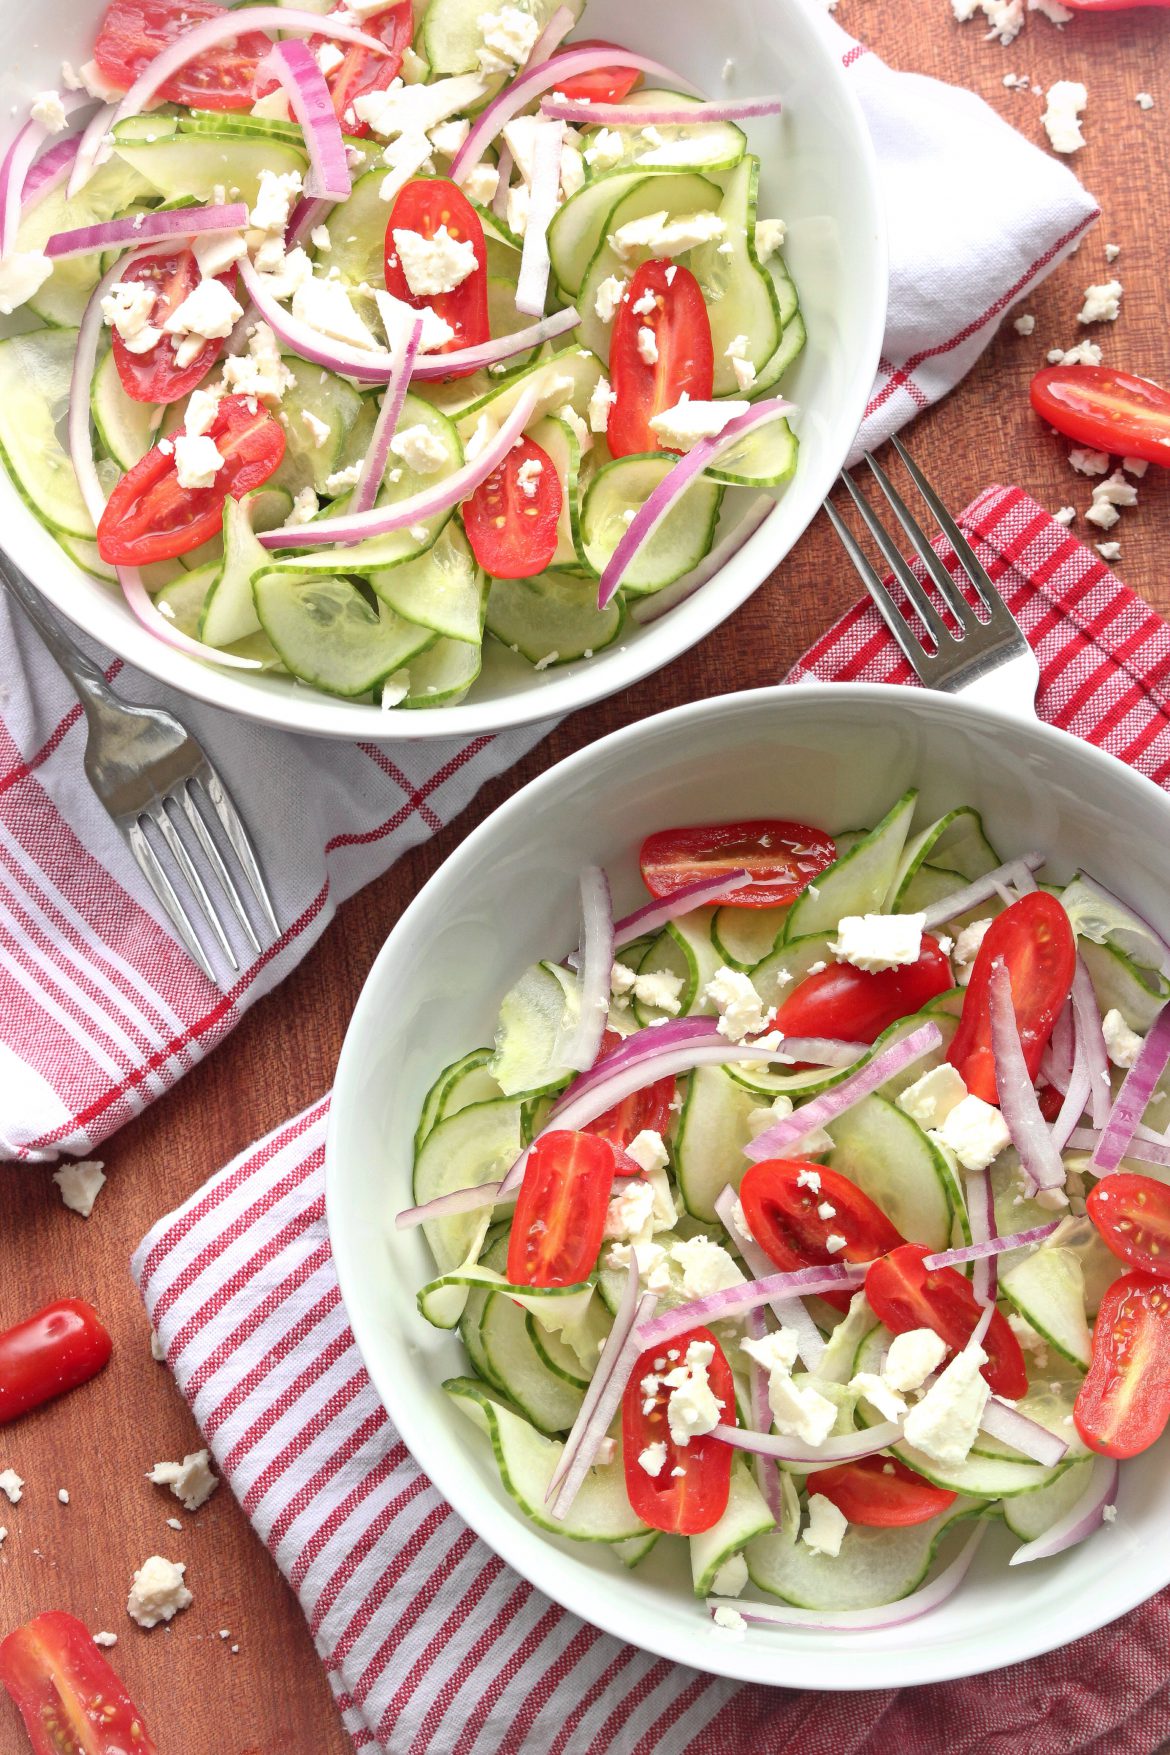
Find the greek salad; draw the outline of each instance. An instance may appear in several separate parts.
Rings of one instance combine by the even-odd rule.
[[[26,319],[0,346],[0,454],[23,498],[80,567],[123,591],[136,616],[162,640],[218,666],[279,671],[328,694],[411,710],[458,702],[479,678],[485,637],[538,669],[589,658],[708,581],[758,526],[796,466],[798,445],[777,387],[806,339],[796,292],[783,260],[784,224],[758,209],[759,164],[739,123],[774,128],[776,98],[707,99],[667,65],[613,43],[569,39],[584,0],[502,0],[494,12],[465,0],[250,5],[246,17],[206,0],[109,0],[90,60],[35,99],[0,168],[0,314]]]
[[[1170,944],[1089,875],[1056,884],[1040,850],[1003,860],[967,806],[918,828],[913,790],[872,827],[843,834],[775,819],[660,830],[643,842],[639,866],[650,900],[615,922],[605,873],[583,872],[578,949],[526,969],[501,1002],[494,1040],[447,1065],[427,1094],[415,1137],[413,1202],[396,1225],[423,1228],[437,1271],[417,1296],[422,1318],[461,1336],[468,1370],[442,1387],[489,1443],[505,1489],[541,1529],[604,1544],[632,1567],[662,1540],[687,1542],[693,1586],[722,1629],[757,1623],[849,1631],[896,1625],[940,1605],[959,1585],[992,1518],[1018,1539],[1011,1565],[1048,1559],[1117,1518],[1119,1463],[1155,1442],[1170,1414]]]

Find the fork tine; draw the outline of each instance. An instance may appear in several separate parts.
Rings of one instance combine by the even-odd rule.
[[[954,639],[939,613],[893,541],[848,473],[842,470],[840,479],[845,483],[866,525],[898,580],[927,631],[932,637],[939,652],[944,651],[944,643]]]
[[[882,467],[870,453],[865,453],[865,460],[923,564],[929,571],[946,604],[965,632],[978,620],[970,604],[958,588],[943,562]]]
[[[146,814],[159,830],[191,891],[194,895],[225,956],[233,969],[238,970],[238,963],[201,877],[195,867],[167,811],[165,800],[155,805]]]
[[[226,866],[191,793],[188,785],[179,788],[177,796],[203,850],[232,906],[238,920],[255,952],[260,953],[261,945],[248,916],[237,888]]]
[[[824,508],[834,529],[866,588],[885,625],[914,671],[923,682],[928,682],[931,659],[926,653],[904,617],[895,606],[881,578],[830,501],[825,500]]]
[[[177,931],[188,953],[211,982],[217,985],[214,973],[197,936],[191,921],[138,822],[134,821],[128,824],[120,824],[136,862]]]
[[[206,760],[194,777],[202,784],[237,856],[253,892],[261,906],[274,933],[279,937],[280,927],[248,834],[228,793],[216,771]]]
[[[956,523],[928,483],[896,435],[892,435],[892,442],[927,505],[952,546],[963,570],[992,616],[989,625],[996,625],[1004,630],[1012,629],[1018,631],[1018,626],[986,571]]]

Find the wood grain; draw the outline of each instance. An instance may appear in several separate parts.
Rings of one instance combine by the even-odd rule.
[[[486,789],[459,821],[347,905],[300,970],[246,1018],[229,1043],[104,1150],[110,1182],[89,1224],[63,1210],[48,1174],[25,1168],[0,1179],[0,1324],[68,1291],[92,1298],[113,1327],[116,1362],[96,1384],[0,1435],[0,1468],[12,1464],[29,1484],[19,1507],[0,1506],[11,1534],[0,1550],[0,1630],[39,1611],[60,1606],[120,1636],[113,1657],[168,1755],[344,1755],[349,1748],[295,1600],[226,1490],[192,1518],[142,1477],[153,1463],[199,1446],[198,1433],[167,1372],[151,1360],[146,1322],[128,1271],[130,1253],[152,1221],[192,1192],[225,1160],[327,1089],[353,1003],[375,953],[407,902],[470,828],[524,780],[618,725],[698,696],[771,683],[857,593],[822,516],[777,573],[729,623],[667,673],[568,722],[514,771]],[[946,500],[958,509],[991,480],[1019,483],[1049,507],[1089,504],[1089,487],[1028,409],[1026,383],[1050,346],[1074,344],[1083,288],[1116,272],[1126,285],[1122,319],[1100,335],[1108,361],[1166,379],[1165,216],[1170,210],[1170,86],[1160,92],[1158,73],[1167,66],[1165,15],[1151,11],[1080,19],[1061,34],[1037,16],[1010,50],[984,42],[980,25],[955,26],[947,0],[841,0],[838,17],[891,62],[979,90],[1002,114],[1039,141],[1042,99],[1004,89],[1003,74],[1024,72],[1043,87],[1062,76],[1088,84],[1087,148],[1072,162],[1105,211],[1080,251],[1029,303],[1038,327],[1027,341],[1006,324],[965,384],[914,428],[914,452]],[[1170,609],[1164,557],[1170,548],[1170,480],[1153,469],[1118,530],[1124,577],[1163,612]],[[169,1628],[143,1634],[125,1616],[131,1571],[154,1551],[186,1561],[196,1604]],[[1,1703],[0,1746],[7,1755],[24,1747],[14,1714]],[[1152,90],[1159,107],[1139,112],[1133,94]],[[1103,258],[1106,240],[1123,246],[1114,270]],[[173,1512],[183,1521],[181,1534],[166,1527]]]

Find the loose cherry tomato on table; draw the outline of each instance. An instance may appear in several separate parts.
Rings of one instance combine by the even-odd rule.
[[[536,1141],[528,1160],[512,1223],[506,1269],[511,1284],[541,1287],[578,1284],[586,1280],[594,1267],[602,1243],[605,1219],[614,1173],[614,1154],[608,1142],[597,1135],[568,1131],[551,1132]]]
[[[955,1268],[944,1267],[927,1270],[922,1263],[929,1252],[918,1245],[904,1244],[869,1267],[865,1283],[866,1296],[879,1320],[895,1334],[925,1327],[935,1331],[954,1353],[963,1349],[984,1314],[966,1277]],[[996,1394],[1015,1399],[1025,1394],[1029,1383],[1021,1347],[1002,1313],[995,1309],[983,1345],[988,1359],[981,1372]]]
[[[557,84],[556,90],[574,102],[583,101],[598,103],[619,103],[629,94],[641,76],[636,69],[621,67],[603,67],[587,73],[579,74]],[[579,42],[574,40],[572,49],[607,49],[619,46],[604,40],[586,39]]]
[[[679,403],[685,391],[693,401],[710,401],[713,392],[714,354],[710,322],[700,285],[690,271],[667,260],[648,260],[638,268],[614,318],[610,360],[614,400],[608,422],[607,441],[613,457],[668,450],[649,423],[652,418]],[[653,334],[655,351],[647,360],[641,340],[643,329]],[[649,296],[654,308],[641,313],[637,308]]]
[[[963,1075],[968,1091],[991,1103],[998,1101],[994,1057],[991,1040],[990,981],[993,964],[1002,959],[1009,971],[1017,1027],[1029,1075],[1034,1081],[1055,1022],[1069,995],[1076,966],[1076,942],[1066,911],[1056,898],[1038,890],[1015,902],[993,921],[978,950],[957,1030],[945,1057]]]
[[[641,1355],[633,1369],[622,1400],[622,1439],[626,1489],[632,1509],[648,1526],[671,1534],[694,1535],[713,1527],[728,1507],[732,1459],[732,1447],[709,1435],[691,1436],[686,1445],[678,1445],[671,1435],[667,1408],[671,1392],[662,1379],[683,1362],[692,1343],[709,1343],[714,1349],[706,1374],[713,1395],[722,1405],[724,1423],[735,1425],[735,1395],[731,1368],[717,1340],[708,1330],[700,1326],[671,1341],[665,1369],[660,1365],[665,1355],[663,1348],[652,1348]],[[661,1442],[666,1455],[658,1472],[652,1475],[639,1461],[642,1451]],[[653,1396],[647,1394],[646,1380],[653,1379],[658,1386]]]
[[[642,878],[651,895],[663,899],[699,880],[745,869],[751,882],[727,896],[730,905],[760,909],[787,906],[836,858],[836,845],[829,835],[802,823],[765,819],[721,824],[688,826],[658,831],[643,841],[639,859]]]
[[[1087,1213],[1110,1251],[1140,1271],[1162,1278],[1170,1278],[1170,1187],[1150,1177],[1119,1171],[1102,1178],[1087,1197]]]
[[[558,526],[563,504],[563,492],[556,468],[546,451],[527,437],[511,448],[503,462],[482,482],[462,508],[465,532],[477,561],[489,576],[499,578],[529,578],[543,572],[553,558],[558,542]]]
[[[397,195],[387,226],[385,246],[385,281],[388,292],[418,310],[428,306],[453,329],[453,336],[434,352],[446,353],[483,344],[490,336],[488,309],[487,260],[483,227],[475,209],[454,183],[447,179],[430,177],[410,180]],[[438,294],[417,294],[412,291],[393,235],[397,231],[412,231],[429,240],[445,227],[450,238],[473,246],[477,267],[453,290]]]
[[[229,494],[238,500],[268,479],[279,466],[285,451],[285,435],[279,423],[253,400],[235,396],[222,398],[208,434],[224,460],[210,488],[188,489],[180,486],[172,441],[164,441],[155,447],[116,484],[98,526],[97,543],[102,558],[111,564],[139,566],[185,554],[217,534],[222,525],[222,507]]]
[[[757,1162],[745,1174],[738,1194],[751,1234],[780,1271],[794,1271],[803,1267],[841,1262],[866,1263],[899,1247],[904,1240],[882,1211],[854,1182],[824,1166],[796,1159],[776,1159]],[[835,1307],[847,1311],[853,1293],[847,1291],[820,1294]],[[831,1237],[845,1237],[845,1248],[830,1252],[827,1241]],[[819,1187],[809,1187],[800,1176],[819,1178]],[[819,1207],[832,1207],[832,1213],[822,1218]]]
[[[177,364],[173,337],[164,334],[148,353],[133,353],[115,329],[112,340],[115,364],[121,384],[129,398],[140,402],[170,404],[186,396],[210,372],[226,346],[226,340],[209,340],[190,365],[180,368]],[[123,274],[120,285],[141,283],[156,288],[156,300],[147,322],[158,330],[202,280],[194,253],[183,249],[145,257],[136,262]],[[234,296],[238,282],[235,266],[217,278]]]
[[[891,1024],[922,1009],[932,999],[951,988],[952,980],[949,962],[934,938],[923,934],[921,953],[914,964],[871,973],[845,963],[832,964],[798,982],[779,1007],[772,1026],[790,1036],[822,1036],[840,1040],[872,1043]]]
[[[1094,1325],[1091,1363],[1074,1405],[1074,1423],[1085,1444],[1095,1451],[1120,1459],[1133,1456],[1149,1448],[1163,1432],[1170,1417],[1170,1286],[1160,1277],[1131,1271],[1112,1283],[1102,1300]]]
[[[95,1309],[80,1299],[67,1299],[51,1304],[0,1335],[0,1423],[6,1423],[87,1382],[103,1368],[111,1356],[112,1342]]]
[[[636,1091],[589,1124],[585,1131],[607,1140],[613,1147],[617,1156],[619,1173],[640,1171],[640,1167],[625,1156],[624,1148],[642,1131],[647,1130],[663,1135],[668,1131],[671,1118],[671,1104],[675,1098],[676,1080],[671,1076]],[[625,1040],[617,1031],[606,1029],[597,1062],[606,1059]]]
[[[957,1498],[956,1493],[936,1487],[899,1461],[877,1455],[819,1472],[810,1480],[810,1490],[828,1498],[852,1524],[878,1528],[906,1527],[926,1522],[948,1510]]]
[[[103,18],[93,56],[105,80],[118,89],[128,89],[160,52],[200,22],[222,16],[223,7],[214,0],[184,0],[180,6],[173,0],[112,0]],[[250,110],[256,98],[256,77],[259,61],[271,51],[272,43],[266,33],[242,30],[239,35],[209,49],[176,71],[158,90],[159,99],[196,108],[233,111]]]
[[[1137,376],[1108,367],[1052,367],[1038,371],[1031,383],[1031,402],[1040,417],[1064,435],[1092,448],[1139,458],[1170,468],[1170,391]]]
[[[0,1679],[21,1713],[35,1755],[158,1755],[156,1744],[122,1682],[94,1644],[88,1629],[75,1616],[50,1610],[12,1632],[0,1645]]]

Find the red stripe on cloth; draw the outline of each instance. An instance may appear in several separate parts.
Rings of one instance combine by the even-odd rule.
[[[201,1425],[205,1436],[212,1437],[220,1427],[252,1394],[268,1377],[274,1369],[294,1352],[314,1330],[341,1306],[341,1290],[335,1282],[299,1320],[285,1331],[273,1345],[233,1386],[217,1405],[201,1415]],[[327,1260],[329,1252],[327,1245],[315,1252],[315,1256]],[[239,1335],[238,1345],[246,1345],[249,1337],[247,1333]],[[253,1331],[261,1325],[263,1318],[255,1317],[252,1321]]]
[[[345,1329],[319,1352],[310,1356],[303,1369],[264,1410],[224,1456],[223,1465],[226,1472],[232,1472],[268,1433],[332,1367],[354,1351],[352,1336]],[[317,1434],[343,1407],[348,1406],[364,1387],[362,1374],[355,1372],[335,1390],[321,1410],[289,1440],[285,1448],[269,1461],[249,1489],[242,1502],[246,1511],[254,1510],[278,1476],[310,1446]]]
[[[468,1755],[493,1709],[509,1684],[533,1655],[563,1617],[563,1613],[557,1605],[550,1603],[510,1656],[487,1684],[477,1703],[468,1714],[451,1755]],[[521,1700],[516,1717],[519,1723],[530,1730],[535,1716],[531,1709],[531,1696]]]
[[[379,1720],[375,1731],[379,1739],[388,1739],[404,1708],[423,1679],[431,1674],[441,1654],[449,1645],[454,1631],[450,1621],[445,1621],[417,1656]],[[444,1588],[449,1577],[471,1552],[478,1539],[470,1529],[465,1528],[451,1545],[444,1568],[433,1573],[399,1617],[394,1645],[388,1640],[392,1652],[404,1640],[416,1622]],[[490,1585],[503,1569],[503,1563],[493,1556],[494,1566],[489,1562],[461,1595],[457,1608],[464,1618],[476,1608]],[[504,1755],[507,1740],[498,1754]]]
[[[316,1636],[324,1619],[340,1596],[341,1590],[391,1527],[395,1518],[415,1498],[429,1490],[429,1482],[419,1473],[371,1522],[322,1590],[309,1617],[310,1631]],[[441,1504],[433,1508],[407,1545],[397,1553],[375,1587],[365,1598],[334,1647],[330,1657],[330,1667],[338,1667],[344,1660],[417,1552],[452,1512],[449,1506]]]
[[[178,1357],[188,1342],[243,1289],[261,1267],[272,1261],[286,1245],[298,1239],[306,1229],[324,1218],[324,1195],[290,1217],[280,1231],[234,1273],[222,1281],[171,1339],[171,1351]],[[301,1186],[323,1162],[324,1147],[320,1147],[304,1163],[291,1171],[230,1223],[222,1237],[207,1245],[181,1273],[184,1292],[236,1241],[240,1239],[255,1221],[285,1196]],[[155,1302],[156,1318],[161,1319],[181,1293],[174,1290],[172,1282]]]
[[[15,761],[15,765],[0,776],[0,794],[29,776],[53,754],[68,733],[82,718],[83,710],[79,702],[68,710],[45,742],[26,760],[22,759],[7,729],[0,724],[0,759]],[[102,672],[107,682],[113,683],[124,667],[122,659],[116,659]]]
[[[296,1520],[343,1470],[389,1426],[389,1418],[380,1404],[337,1447],[321,1465],[292,1495],[272,1522],[267,1535],[268,1542],[274,1548],[280,1544]],[[347,1334],[347,1338],[352,1346],[352,1336]]]
[[[562,1653],[554,1660],[528,1697],[528,1711],[523,1722],[517,1717],[506,1732],[496,1755],[520,1755],[525,1741],[544,1708],[562,1686],[568,1682],[577,1666],[588,1654],[602,1636],[599,1629],[584,1623],[577,1630]]]
[[[323,1553],[342,1526],[366,1499],[406,1461],[410,1453],[400,1441],[393,1444],[362,1477],[347,1494],[330,1509],[327,1515],[306,1540],[289,1571],[289,1580],[295,1590],[299,1588],[317,1558]]]
[[[490,1625],[483,1630],[442,1684],[409,1748],[409,1755],[433,1755],[435,1746],[431,1739],[460,1691],[532,1595],[532,1587],[526,1580],[518,1579],[516,1585]]]
[[[331,1250],[327,1238],[280,1280],[259,1304],[248,1312],[238,1325],[184,1379],[184,1392],[191,1401],[197,1399],[204,1387],[222,1366],[226,1364],[292,1296],[311,1277],[331,1261]]]

